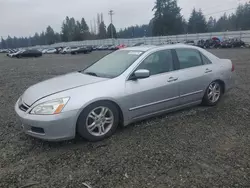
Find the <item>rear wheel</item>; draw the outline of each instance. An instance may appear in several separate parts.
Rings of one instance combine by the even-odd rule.
[[[203,104],[207,105],[208,106],[212,106],[216,105],[219,101],[222,95],[222,85],[217,81],[215,81],[211,83],[208,87],[204,95],[203,100]]]
[[[77,127],[77,132],[84,138],[90,141],[99,141],[111,136],[115,131],[118,125],[119,121],[119,112],[115,105],[110,102],[105,101],[101,101],[92,104],[85,108],[78,118]]]

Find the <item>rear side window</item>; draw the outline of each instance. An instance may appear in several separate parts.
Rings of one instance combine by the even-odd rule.
[[[203,64],[212,64],[212,63],[206,56],[201,53],[202,61],[203,59]]]
[[[196,50],[190,49],[176,49],[177,56],[180,64],[180,69],[182,69],[194,67],[199,66],[203,64],[202,61],[200,53]]]

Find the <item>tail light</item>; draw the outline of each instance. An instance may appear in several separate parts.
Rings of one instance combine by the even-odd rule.
[[[233,63],[232,62],[232,66],[231,71],[234,72],[235,71],[235,67]]]

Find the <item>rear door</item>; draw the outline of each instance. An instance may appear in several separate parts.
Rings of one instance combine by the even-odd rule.
[[[178,59],[179,65],[179,69],[180,99],[180,105],[182,105],[202,100],[205,91],[208,86],[213,80],[213,75],[214,73],[213,66],[210,60],[202,54],[198,50],[190,48],[185,48],[181,49],[176,49],[176,54]]]
[[[151,54],[138,66],[136,70],[142,69],[146,69],[150,71],[150,77],[143,79],[132,80],[128,79],[125,84],[125,89],[127,101],[126,103],[130,117],[135,118],[141,117],[158,112],[162,110],[168,109],[179,105],[179,95],[178,76],[178,72],[175,67],[171,50],[160,50],[162,51],[155,52]]]

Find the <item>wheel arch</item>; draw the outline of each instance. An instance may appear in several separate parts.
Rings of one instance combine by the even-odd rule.
[[[217,79],[212,82],[218,82],[222,87],[222,92],[224,95],[226,86],[224,81],[220,79]]]
[[[76,126],[79,118],[79,117],[84,110],[89,106],[95,103],[102,102],[107,102],[111,103],[116,106],[117,109],[119,113],[119,126],[123,126],[124,120],[124,113],[121,108],[119,104],[114,100],[110,99],[98,99],[100,100],[91,101],[83,106],[79,111],[77,115],[75,124]]]

